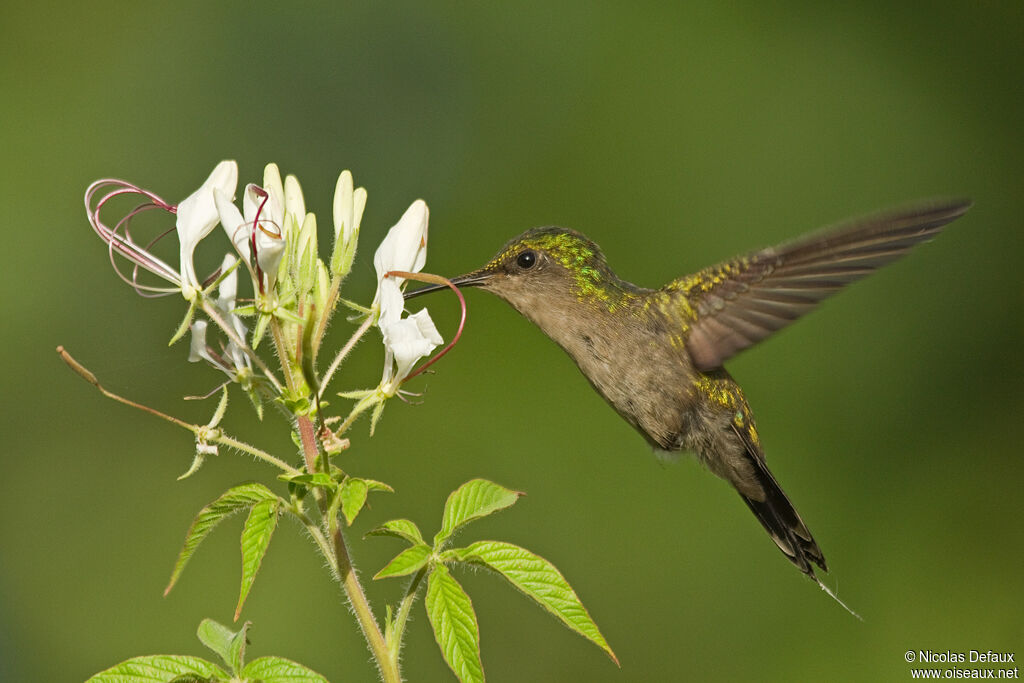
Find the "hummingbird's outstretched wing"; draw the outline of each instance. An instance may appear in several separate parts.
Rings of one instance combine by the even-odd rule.
[[[720,264],[669,283],[662,291],[672,295],[684,294],[688,305],[687,315],[692,318],[686,345],[697,368],[704,371],[719,367],[730,357],[758,342],[812,310],[825,298],[907,253],[913,246],[931,239],[948,223],[964,214],[972,204],[968,201],[941,201],[874,215]]]

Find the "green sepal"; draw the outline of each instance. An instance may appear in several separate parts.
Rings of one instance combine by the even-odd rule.
[[[187,479],[197,472],[205,461],[206,454],[197,449],[192,462],[187,470],[176,478],[176,481],[181,481]]]
[[[302,326],[301,325],[305,322],[303,318],[284,306],[279,305],[273,310],[273,315],[284,322]]]
[[[468,523],[513,505],[522,494],[484,479],[475,479],[467,482],[454,491],[448,498],[445,505],[441,529],[434,538],[434,548],[441,549],[456,530]]]
[[[185,566],[199,545],[216,525],[229,516],[263,501],[280,499],[262,484],[251,483],[234,487],[223,494],[217,499],[200,510],[186,534],[185,542],[173,569],[171,578],[164,592],[165,595],[171,590],[179,578]]]
[[[373,577],[374,580],[385,578],[406,576],[417,572],[429,562],[432,555],[432,549],[425,544],[417,544],[403,550]]]
[[[264,683],[329,683],[324,676],[305,666],[284,658],[273,656],[266,656],[251,661],[243,669],[241,674],[244,679]]]
[[[280,509],[279,501],[275,499],[260,502],[252,506],[241,535],[242,567],[242,574],[239,598],[234,615],[236,622],[246,601],[267,550],[272,536],[276,528]]]
[[[480,655],[478,622],[470,598],[444,565],[436,564],[429,577],[425,601],[429,620],[445,661],[462,683],[473,683],[485,681]]]
[[[252,623],[248,621],[236,632],[212,619],[206,618],[200,624],[197,630],[197,636],[202,643],[217,654],[237,677],[243,666],[245,649],[247,642],[247,632]]]
[[[375,434],[375,429],[382,415],[385,405],[385,400],[380,400],[374,407],[371,416],[370,435],[371,437]]]
[[[191,301],[188,309],[181,323],[170,340],[167,346],[171,346],[181,339],[189,329],[194,316],[198,301],[199,301],[201,294],[197,293],[196,297]]]
[[[240,317],[251,317],[256,316],[258,312],[255,304],[247,304],[249,305],[239,306],[233,309],[231,312]]]
[[[202,658],[185,655],[150,655],[134,657],[96,674],[89,678],[85,683],[169,683],[173,681],[223,681],[229,679],[230,675],[218,666]]]
[[[515,587],[561,621],[564,625],[597,645],[618,665],[617,658],[577,595],[560,571],[546,559],[514,544],[496,541],[478,541],[467,547],[445,551],[441,556],[442,562],[455,560],[485,567],[501,575]]]
[[[375,313],[373,307],[367,307],[347,299],[339,297],[339,302],[348,308],[360,314],[364,317]]]
[[[403,539],[414,545],[425,543],[418,527],[415,523],[407,519],[394,519],[386,522],[372,530],[367,532],[366,536],[389,536]]]
[[[375,393],[377,389],[368,389],[364,390],[356,390],[345,392],[337,392],[337,395],[343,398],[355,400],[361,400]]]
[[[260,312],[252,335],[252,349],[255,351],[258,347],[272,318],[272,314],[268,313]]]

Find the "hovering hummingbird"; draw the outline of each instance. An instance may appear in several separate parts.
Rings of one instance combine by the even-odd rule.
[[[831,595],[815,573],[814,565],[827,572],[826,561],[816,541],[767,466],[751,410],[739,385],[723,367],[725,361],[814,309],[825,298],[907,253],[913,246],[929,240],[970,207],[970,201],[941,201],[867,217],[772,248],[762,249],[672,281],[659,289],[642,288],[621,279],[611,270],[597,245],[579,232],[561,227],[536,227],[511,240],[482,268],[452,279],[454,286],[479,287],[504,299],[565,350],[601,396],[656,449],[669,452],[693,451],[712,472],[732,485],[789,561]],[[405,294],[407,299],[444,288],[434,284]]]

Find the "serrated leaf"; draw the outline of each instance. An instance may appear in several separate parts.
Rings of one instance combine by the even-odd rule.
[[[433,550],[425,544],[419,544],[403,550],[372,578],[376,579],[404,576],[414,573],[423,567],[429,560]]]
[[[469,597],[443,564],[438,564],[430,574],[425,602],[429,620],[445,661],[462,683],[472,683],[485,680],[480,656],[478,623]]]
[[[556,567],[544,558],[514,544],[495,541],[479,541],[465,548],[448,551],[445,559],[456,556],[459,560],[484,566],[500,574],[514,586],[560,620],[569,628],[583,636],[601,648],[618,664],[617,658],[578,597],[565,578]]]
[[[415,545],[424,543],[421,533],[416,524],[410,520],[404,519],[396,519],[385,522],[380,526],[368,532],[366,536],[389,536],[401,538]]]
[[[440,549],[458,528],[470,522],[491,514],[514,504],[522,493],[511,490],[484,479],[474,479],[462,485],[449,496],[445,505],[441,529],[434,539],[434,547]]]
[[[242,672],[243,677],[260,681],[264,683],[328,683],[327,678],[305,666],[284,658],[272,656],[257,658],[246,665]]]
[[[368,493],[368,487],[366,482],[362,479],[349,477],[344,483],[341,492],[341,509],[347,524],[350,526],[363,507],[366,501]]]
[[[169,582],[164,592],[165,595],[172,589],[195,550],[215,526],[229,516],[262,501],[277,500],[277,496],[262,484],[251,483],[234,487],[223,494],[219,498],[203,508],[197,515],[187,533],[183,547],[176,562]]]
[[[331,476],[324,472],[317,472],[312,474],[306,473],[295,475],[288,475],[286,474],[278,475],[277,479],[284,482],[300,484],[309,487],[318,487],[330,489],[336,488],[338,484]]]
[[[241,535],[242,565],[242,574],[240,594],[234,617],[237,620],[257,574],[278,521],[279,503],[276,499],[271,501],[263,501],[253,506],[247,519]]]
[[[217,654],[235,674],[242,668],[247,640],[247,632],[252,623],[247,621],[243,624],[240,630],[235,631],[212,619],[206,618],[200,624],[197,630],[197,636],[202,643]]]
[[[189,675],[197,676],[203,679],[226,679],[230,676],[218,666],[201,658],[182,655],[152,655],[135,657],[112,667],[89,678],[86,683],[167,683],[177,677]]]

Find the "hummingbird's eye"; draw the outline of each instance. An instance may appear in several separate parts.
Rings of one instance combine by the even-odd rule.
[[[532,268],[537,263],[537,255],[535,251],[531,250],[526,250],[518,254],[516,261],[517,265],[524,270]]]

